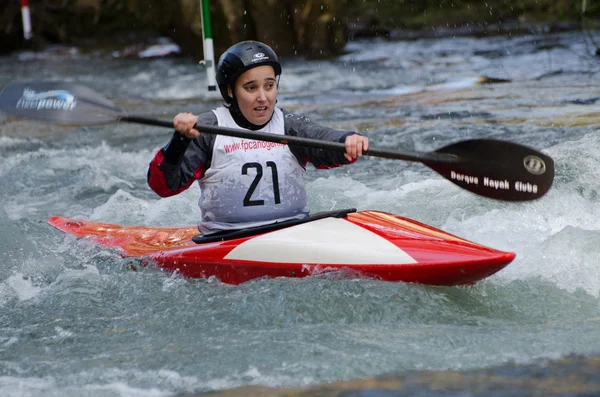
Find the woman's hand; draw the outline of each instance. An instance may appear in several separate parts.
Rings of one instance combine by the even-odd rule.
[[[349,161],[354,161],[357,157],[361,157],[364,151],[368,151],[368,138],[357,134],[354,134],[346,137],[345,142],[346,153],[344,154],[345,158]]]
[[[190,113],[178,113],[174,118],[173,123],[176,130],[179,134],[190,139],[196,138],[200,135],[199,131],[193,128],[198,121],[198,117]]]

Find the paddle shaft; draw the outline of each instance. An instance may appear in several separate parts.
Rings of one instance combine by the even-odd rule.
[[[222,127],[201,126],[197,125],[194,127],[200,132],[224,135],[240,138],[257,140],[292,145],[342,152],[346,152],[345,143],[328,141],[287,135],[279,135],[262,132]],[[402,153],[397,151],[371,148],[362,154],[376,157],[409,161],[446,164],[458,162],[459,158],[455,155],[432,153]],[[162,127],[174,128],[172,120],[149,118],[141,116],[131,115],[122,115],[117,117],[119,121]]]
[[[420,162],[459,187],[485,197],[508,201],[528,201],[542,197],[552,186],[554,175],[554,161],[547,155],[528,147],[511,142],[489,139],[471,139],[450,144],[431,152],[406,152],[373,148],[363,151],[363,155],[392,159]],[[14,115],[62,125],[90,125],[123,122],[142,124],[173,129],[173,121],[126,114],[112,102],[90,88],[78,84],[62,82],[11,83],[0,92],[0,110]],[[346,153],[345,143],[239,129],[195,125],[196,129],[203,133],[229,136],[244,139],[265,141],[293,146],[299,146]]]

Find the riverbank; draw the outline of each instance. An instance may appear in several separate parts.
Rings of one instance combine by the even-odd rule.
[[[303,55],[313,57],[325,57],[339,55],[348,41],[369,37],[379,37],[392,40],[408,40],[434,37],[507,35],[574,30],[593,30],[598,28],[599,4],[588,5],[584,14],[580,2],[562,1],[522,1],[517,5],[508,5],[504,0],[470,1],[403,2],[368,0],[320,0],[309,4],[298,0],[288,0],[267,5],[247,4],[241,0],[210,1],[215,53],[219,54],[233,42],[245,39],[263,40],[275,47],[280,55]],[[182,54],[198,60],[202,59],[202,29],[199,2],[195,0],[181,0],[171,3],[119,0],[107,1],[77,0],[64,6],[50,5],[40,1],[30,1],[33,38],[30,42],[23,39],[20,8],[16,2],[9,4],[0,20],[5,29],[0,34],[0,54],[26,48],[41,48],[58,44],[89,48],[110,45],[116,47],[153,43],[157,37],[167,37],[179,46]]]
[[[557,396],[586,397],[600,394],[600,356],[591,357],[571,356],[561,359],[521,365],[514,363],[482,370],[466,371],[409,371],[384,375],[369,379],[338,382],[304,388],[275,388],[256,386],[249,386],[217,392],[190,394],[180,394],[176,397],[200,397],[204,396],[219,397],[340,397],[355,396],[359,397],[441,396],[451,397],[468,395],[473,396],[516,397],[542,395],[546,397]]]

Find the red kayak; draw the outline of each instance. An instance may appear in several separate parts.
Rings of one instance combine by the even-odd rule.
[[[384,212],[346,210],[313,215],[306,219],[283,222],[255,228],[202,237],[195,226],[175,227],[125,226],[72,219],[57,216],[49,219],[48,223],[60,230],[78,237],[86,237],[103,246],[118,248],[123,256],[141,258],[144,264],[153,263],[164,270],[175,271],[189,278],[205,278],[214,276],[226,283],[237,284],[261,277],[303,277],[343,269],[351,269],[364,277],[392,281],[411,282],[432,285],[455,285],[472,284],[497,272],[509,264],[515,257],[515,253],[500,251],[474,243],[413,220]]]

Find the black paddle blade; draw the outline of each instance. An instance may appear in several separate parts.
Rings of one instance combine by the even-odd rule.
[[[37,82],[33,83],[19,83],[7,85],[0,94],[0,111],[20,117],[29,118],[56,124],[73,125],[81,125],[104,124],[113,122],[119,117],[120,111],[113,103],[88,87],[71,83],[59,82]]]
[[[552,185],[554,177],[554,161],[548,156],[528,147],[510,142],[488,139],[474,139],[452,144],[435,151],[435,153],[449,154],[457,157],[456,162],[423,162],[428,166],[450,181],[462,188],[482,196],[505,201],[528,201],[537,199],[545,195]]]

